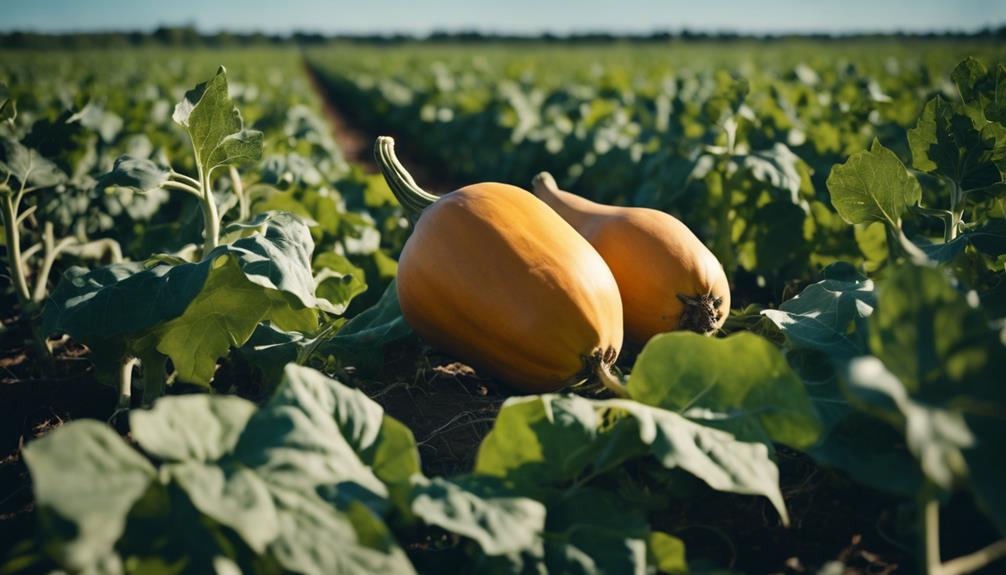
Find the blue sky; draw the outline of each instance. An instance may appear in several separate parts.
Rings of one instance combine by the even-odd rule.
[[[445,0],[424,2],[413,0],[5,0],[0,30],[72,31],[93,30],[152,29],[161,24],[194,24],[201,30],[263,31],[280,34],[296,30],[323,32],[402,32],[425,33],[435,29],[476,29],[487,31],[535,33],[548,30],[559,33],[588,30],[637,31],[664,29],[736,30],[754,32],[820,31],[967,29],[1006,24],[1006,0],[539,0]]]

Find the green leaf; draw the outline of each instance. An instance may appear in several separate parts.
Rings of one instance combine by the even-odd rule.
[[[729,432],[693,421],[677,413],[627,400],[590,400],[574,396],[543,395],[511,399],[505,403],[492,430],[481,443],[475,465],[475,473],[503,478],[515,485],[521,492],[543,497],[586,473],[603,474],[632,459],[651,457],[666,469],[681,469],[701,479],[714,489],[736,493],[764,495],[771,501],[786,522],[787,515],[778,485],[778,470],[770,457],[768,444],[757,441],[744,441]]]
[[[264,382],[271,386],[279,383],[286,365],[292,362],[297,362],[300,355],[303,351],[314,344],[315,339],[307,337],[300,332],[283,330],[267,322],[260,322],[252,335],[240,348],[236,349],[233,353],[261,372]]]
[[[123,533],[127,515],[132,507],[143,495],[155,478],[154,468],[147,460],[128,446],[116,432],[106,425],[92,420],[81,420],[64,425],[44,437],[29,444],[23,452],[26,463],[32,475],[35,498],[41,513],[41,531],[54,543],[46,548],[58,563],[74,571],[83,571],[112,553],[115,543]]]
[[[336,313],[343,314],[353,298],[367,291],[367,284],[363,270],[350,262],[348,258],[334,252],[325,252],[315,257],[313,267],[317,272],[315,278],[317,285],[317,295],[332,303]]]
[[[376,573],[415,573],[404,553],[397,546],[387,528],[365,507],[358,503],[351,503],[346,513],[339,513],[316,495],[300,490],[279,488],[273,490],[279,515],[277,527],[279,532],[278,538],[270,544],[269,552],[286,572],[322,575],[337,573],[368,575]]]
[[[629,416],[619,420],[609,434],[609,452],[599,454],[597,468],[611,468],[628,446],[628,454],[637,453],[643,446],[667,469],[681,468],[703,481],[713,489],[726,492],[764,496],[772,503],[784,523],[788,523],[788,516],[778,483],[778,469],[770,456],[770,447],[762,442],[745,440],[727,431],[704,425],[716,421],[693,421],[674,412],[644,405],[631,400],[608,400],[599,404],[613,415]],[[637,441],[639,446],[633,446],[629,439]]]
[[[151,160],[144,158],[137,158],[129,156],[120,156],[116,160],[112,171],[102,176],[98,181],[98,189],[110,187],[125,187],[141,192],[146,192],[159,189],[168,181],[170,171],[159,166]]]
[[[790,344],[795,347],[818,350],[833,358],[848,358],[864,353],[864,345],[849,332],[854,320],[870,316],[876,304],[873,282],[869,280],[843,281],[827,279],[807,287],[799,295],[782,303],[777,310],[764,310],[761,314],[767,317],[785,333]]]
[[[188,496],[197,510],[236,531],[252,550],[263,554],[267,545],[278,537],[279,533],[277,522],[279,514],[270,488],[260,475],[234,461],[223,461],[206,464],[195,460],[165,466],[166,473]]]
[[[720,423],[742,438],[767,438],[799,448],[808,447],[816,441],[820,432],[820,424],[802,383],[773,344],[754,334],[742,333],[722,339],[706,337],[688,332],[673,332],[656,336],[650,340],[637,359],[628,383],[629,396],[641,403],[689,415],[693,413],[715,414]]]
[[[172,462],[192,461],[196,462],[215,461],[232,451],[255,409],[255,404],[241,398],[225,396],[220,397],[198,394],[174,398],[170,401],[158,401],[151,410],[133,410],[129,416],[132,436],[145,451],[163,461]]]
[[[826,182],[832,203],[839,214],[847,223],[855,224],[881,221],[895,228],[900,228],[901,217],[908,207],[917,204],[921,198],[921,188],[916,178],[909,173],[895,154],[875,140],[870,150],[855,153],[845,164],[834,166]]]
[[[375,475],[385,483],[404,482],[419,471],[419,455],[414,439],[410,430],[398,421],[384,415],[381,407],[362,392],[342,385],[311,369],[290,364],[285,369],[283,382],[271,401],[269,406],[316,404],[327,411],[327,416],[335,422],[341,434],[355,451],[363,463],[372,468]]]
[[[913,166],[920,170],[941,175],[955,182],[964,190],[984,188],[1002,181],[1002,177],[994,161],[996,140],[989,130],[978,130],[973,120],[962,112],[959,106],[954,106],[938,96],[927,102],[914,128],[907,132],[913,158]]]
[[[905,386],[914,395],[930,399],[944,398],[958,393],[966,383],[986,369],[994,342],[985,314],[971,305],[965,296],[951,286],[944,271],[937,268],[904,265],[891,272],[878,287],[878,306],[870,320],[869,348]]]
[[[1006,65],[999,64],[994,71],[990,71],[983,63],[972,57],[968,57],[959,64],[953,71],[951,76],[958,88],[963,104],[974,112],[981,119],[1001,123],[1006,122],[1006,76]]]
[[[577,491],[571,491],[549,506],[547,522],[546,563],[550,573],[646,573],[647,559],[647,545],[650,533],[645,514],[626,505],[618,495],[606,490],[587,488]]]
[[[153,262],[149,269],[137,263],[118,264],[91,271],[76,267],[68,270],[48,301],[43,313],[43,328],[46,333],[68,333],[114,363],[124,354],[142,356],[155,349],[171,358],[180,380],[207,385],[214,373],[217,359],[248,340],[260,321],[269,320],[288,330],[312,331],[316,326],[317,310],[332,310],[330,303],[315,296],[310,264],[313,242],[305,223],[288,214],[264,214],[246,225],[260,231],[217,248],[198,263]]]
[[[475,541],[486,555],[493,556],[515,554],[535,549],[541,545],[541,535],[545,528],[545,506],[535,500],[503,492],[497,483],[486,477],[464,476],[448,480],[441,478],[428,479],[421,477],[415,478],[409,498],[409,510],[427,524],[437,526],[447,531]]]
[[[76,122],[88,129],[99,134],[103,142],[112,143],[120,133],[124,125],[123,119],[118,115],[102,106],[89,101],[84,107],[72,115],[66,122],[71,123]]]
[[[365,373],[379,372],[382,366],[385,346],[411,336],[413,332],[403,318],[398,298],[396,282],[392,280],[377,303],[348,321],[335,336],[319,345],[318,352],[324,355],[334,355],[347,365],[355,366]]]
[[[0,141],[0,181],[9,176],[24,185],[44,188],[58,185],[66,180],[66,175],[56,164],[44,157],[36,150],[25,146],[15,140],[4,136]],[[12,184],[8,184],[16,191],[18,189]]]
[[[963,253],[970,240],[969,234],[965,233],[948,242],[936,243],[932,243],[926,238],[919,237],[911,240],[924,252],[926,256],[932,263],[945,264],[952,262]]]
[[[781,304],[779,309],[762,311],[786,334],[789,347],[788,360],[800,374],[822,423],[822,432],[819,442],[807,450],[818,463],[843,470],[859,482],[879,490],[904,496],[914,496],[923,481],[913,457],[902,447],[903,441],[897,432],[889,426],[855,409],[841,392],[835,371],[835,366],[866,352],[865,334],[860,331],[877,304],[873,282],[854,274],[840,274],[844,279],[827,279],[807,287],[797,296]]]
[[[858,401],[886,417],[903,431],[909,450],[914,454],[927,478],[935,484],[947,490],[968,475],[963,450],[975,445],[975,438],[961,413],[925,404],[912,399],[902,382],[875,357],[865,356],[849,361],[844,374],[844,381],[848,389]]]
[[[261,158],[263,136],[261,132],[244,128],[244,123],[240,113],[229,97],[225,68],[221,66],[212,80],[200,84],[186,93],[182,101],[176,105],[172,119],[184,128],[190,136],[202,173],[208,175],[217,167],[255,161]]]
[[[974,247],[982,252],[992,256],[999,256],[1006,253],[1006,220],[1000,219],[989,219],[977,228],[972,231],[965,233],[969,240]]]
[[[601,447],[597,439],[597,429],[600,424],[593,404],[579,398],[554,396],[508,398],[498,414],[492,430],[483,440],[479,447],[474,473],[504,478],[532,491],[572,480],[595,458]]]
[[[191,302],[182,315],[165,323],[155,331],[157,351],[172,358],[179,378],[187,382],[206,383],[211,380],[216,369],[217,359],[226,355],[231,347],[239,347],[249,339],[259,322],[269,316],[274,302],[267,291],[249,281],[237,261],[229,256],[220,256],[213,264],[209,275],[198,297]],[[314,326],[310,323],[290,327],[308,330]]]

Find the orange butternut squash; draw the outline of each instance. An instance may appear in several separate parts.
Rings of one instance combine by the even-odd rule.
[[[618,284],[623,306],[626,339],[641,345],[658,333],[680,329],[686,329],[706,334],[713,332],[722,326],[730,309],[730,294],[728,281],[722,266],[711,251],[680,221],[667,213],[651,209],[603,205],[559,189],[553,177],[545,171],[533,179],[533,192],[567,221],[597,250],[611,270]]]
[[[388,184],[415,224],[401,254],[397,274],[397,291],[405,320],[423,339],[523,392],[546,392],[556,390],[593,376],[611,386],[610,367],[617,357],[623,340],[622,305],[615,278],[595,249],[547,205],[523,189],[500,183],[478,183],[438,197],[419,188],[394,155],[392,138],[378,138],[374,154]]]

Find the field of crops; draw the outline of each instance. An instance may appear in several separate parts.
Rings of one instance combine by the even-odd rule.
[[[611,45],[336,45],[298,49],[0,52],[0,198],[4,233],[0,303],[0,573],[820,573],[996,573],[1006,569],[1006,386],[1006,47],[980,42],[862,40],[816,44],[809,41]],[[600,203],[662,212],[604,208],[555,191],[544,171],[564,190]]]

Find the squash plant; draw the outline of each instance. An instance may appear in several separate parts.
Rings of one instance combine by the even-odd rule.
[[[762,311],[785,335],[787,355],[800,372],[817,403],[824,405],[824,440],[809,451],[819,462],[844,469],[861,483],[917,500],[919,565],[927,575],[966,573],[979,569],[1006,555],[1006,506],[1001,492],[1006,479],[998,454],[1006,430],[1006,399],[1000,371],[1006,356],[1002,322],[1000,285],[1006,240],[1003,223],[987,206],[1003,199],[1002,159],[1006,156],[1006,121],[1001,96],[1006,86],[1006,67],[991,72],[975,59],[967,59],[952,72],[961,100],[949,102],[938,96],[927,103],[908,137],[914,168],[936,176],[937,188],[925,190],[917,175],[908,171],[896,154],[878,142],[832,169],[827,182],[836,211],[849,223],[882,225],[887,239],[888,262],[878,271],[876,282],[861,275],[850,265],[836,265],[825,271],[825,278],[773,310]],[[939,519],[941,504],[956,490],[968,493],[1003,537],[966,556],[945,560],[941,557]],[[911,216],[938,217],[944,224],[942,241],[905,233],[904,222]],[[923,197],[948,199],[946,208],[920,207]]]
[[[85,154],[75,162],[59,156],[74,154],[53,152],[66,147],[73,148],[102,122],[96,105],[88,104],[76,112],[65,111],[54,120],[42,119],[35,122],[22,134],[25,128],[14,125],[17,117],[13,100],[6,100],[3,109],[8,112],[0,126],[0,222],[3,226],[6,265],[14,293],[20,305],[22,322],[32,331],[36,352],[41,358],[49,354],[47,340],[38,329],[37,319],[48,293],[50,275],[58,259],[64,255],[85,259],[120,261],[122,257],[121,246],[112,238],[90,238],[86,229],[70,229],[63,215],[74,210],[71,199],[86,198],[93,187],[93,181],[83,174],[90,162],[90,154]],[[110,129],[104,134],[111,139],[117,131]]]
[[[230,226],[226,243],[221,243],[221,218],[211,187],[215,170],[260,158],[262,147],[262,133],[244,128],[241,116],[228,94],[225,70],[222,66],[212,80],[192,88],[175,108],[173,119],[190,134],[198,177],[191,178],[147,159],[122,156],[99,182],[99,187],[126,187],[143,192],[162,188],[186,192],[199,198],[205,231],[201,260],[192,263],[174,255],[155,256],[144,262],[118,264],[93,270],[76,267],[68,270],[47,304],[43,316],[43,331],[47,334],[66,333],[92,348],[92,357],[106,380],[118,375],[121,407],[130,405],[132,364],[138,359],[143,366],[144,402],[148,404],[164,392],[169,358],[177,380],[208,386],[218,359],[246,342],[260,322],[268,321],[285,330],[312,332],[318,328],[319,312],[339,313],[326,299],[316,297],[311,262],[314,245],[307,223],[285,212],[269,212]]]
[[[175,107],[172,119],[187,132],[191,142],[197,174],[195,178],[158,165],[150,159],[123,156],[117,160],[112,171],[102,178],[101,185],[128,187],[143,192],[162,188],[180,191],[193,195],[199,200],[202,216],[204,242],[202,248],[204,254],[214,249],[220,243],[221,217],[212,189],[213,178],[218,169],[227,168],[233,181],[231,188],[236,194],[244,194],[243,188],[234,166],[259,160],[262,153],[262,132],[245,128],[240,112],[230,99],[225,68],[221,66],[214,77],[186,92],[184,97]]]
[[[682,541],[649,525],[648,514],[668,509],[675,496],[688,497],[689,475],[715,490],[767,497],[786,523],[771,440],[803,448],[817,438],[818,420],[799,381],[771,343],[749,333],[719,341],[688,332],[658,336],[648,345],[628,385],[633,399],[596,400],[555,394],[511,398],[502,409],[491,433],[483,440],[472,473],[448,478],[428,478],[420,472],[417,445],[410,431],[363,394],[313,370],[287,364],[272,398],[260,408],[241,398],[203,394],[161,398],[152,409],[130,412],[131,434],[142,454],[127,444],[106,424],[85,420],[70,423],[26,447],[25,458],[33,477],[41,521],[37,539],[12,560],[18,565],[85,571],[94,569],[139,571],[169,564],[188,572],[226,564],[250,572],[277,570],[302,573],[444,572],[611,572],[688,572]],[[459,543],[445,550],[429,543],[446,533]],[[702,354],[714,356],[721,367],[715,374],[703,369]],[[647,492],[640,480],[664,486],[667,496]]]

